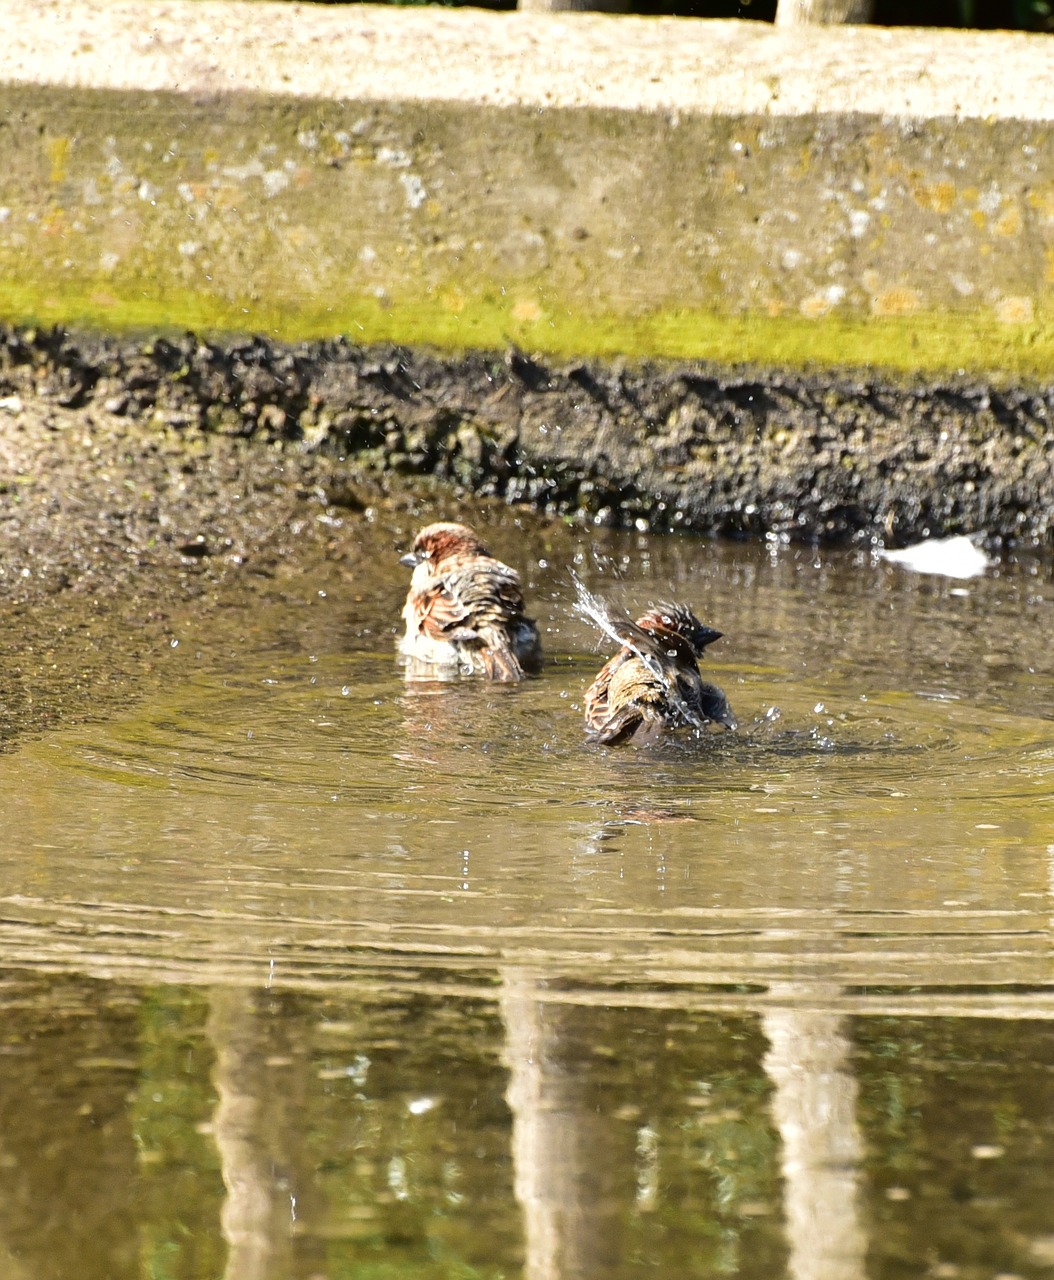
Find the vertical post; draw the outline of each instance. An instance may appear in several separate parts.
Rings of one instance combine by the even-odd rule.
[[[868,23],[871,19],[873,8],[873,0],[778,0],[775,22],[777,26],[853,24]]]
[[[786,1007],[769,1010],[763,1016],[763,1026],[771,1046],[763,1065],[774,1085],[773,1116],[782,1139],[785,1219],[791,1254],[790,1271],[794,1280],[865,1280],[866,1237],[859,1217],[858,1182],[862,1143],[856,1118],[857,1085],[849,1064],[850,1045],[841,1014]]]

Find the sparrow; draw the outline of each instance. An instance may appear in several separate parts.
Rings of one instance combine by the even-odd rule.
[[[403,613],[406,629],[398,648],[419,676],[424,666],[432,676],[479,673],[495,681],[518,681],[541,664],[541,644],[536,623],[526,616],[519,573],[491,555],[475,531],[459,523],[442,522],[429,525],[417,534],[410,552],[400,558],[400,563],[414,569]]]
[[[720,638],[722,633],[700,622],[687,604],[655,604],[632,624],[627,617],[617,621],[605,607],[606,629],[623,641],[623,648],[605,664],[586,692],[586,725],[591,738],[608,745],[654,742],[669,731],[681,727],[702,727],[710,721],[734,730],[738,723],[722,690],[702,679],[697,662],[708,645]]]

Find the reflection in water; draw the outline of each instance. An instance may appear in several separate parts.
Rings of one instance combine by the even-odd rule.
[[[243,988],[212,988],[206,1030],[215,1052],[213,1079],[217,1100],[212,1122],[213,1135],[219,1157],[226,1194],[220,1217],[220,1226],[228,1251],[224,1280],[274,1280],[292,1274],[292,1236],[297,1204],[296,1189],[282,1173],[296,1149],[297,1128],[281,1125],[280,1119],[289,1102],[287,1094],[275,1092],[266,1041],[253,991]]]
[[[561,1275],[562,1219],[575,1228],[577,1201],[576,1170],[569,1166],[559,1138],[567,1120],[548,1095],[552,1088],[545,1076],[543,1035],[536,981],[527,973],[512,971],[503,974],[500,1004],[506,1032],[505,1060],[510,1074],[506,1097],[513,1117],[512,1150],[515,1175],[514,1186],[516,1199],[523,1208],[527,1280],[554,1280]]]
[[[895,1280],[942,1267],[970,1277],[1038,1274],[1054,1255],[1050,817],[1053,665],[1046,566],[1000,569],[957,594],[861,557],[596,534],[622,572],[625,605],[681,595],[721,620],[729,645],[714,662],[745,724],[737,736],[613,753],[583,741],[580,698],[597,664],[590,636],[569,613],[565,566],[589,548],[558,527],[525,539],[511,524],[490,540],[502,558],[526,565],[551,661],[542,677],[511,688],[403,685],[391,648],[402,588],[365,582],[352,609],[340,576],[233,620],[214,610],[197,637],[186,635],[155,691],[120,718],[26,742],[0,760],[0,948],[12,970],[0,982],[0,1262],[4,1274],[83,1280],[399,1276],[403,1280],[572,1276],[624,1280],[652,1270],[684,1280],[860,1277]]]
[[[785,1185],[784,1210],[791,1251],[790,1271],[795,1280],[863,1280],[865,1273],[866,1235],[859,1215],[858,1184],[862,1147],[856,1116],[857,1085],[850,1066],[846,1019],[838,1015],[790,1006],[766,1009],[761,1022],[771,1045],[763,1063],[774,1085],[773,1114],[783,1145],[781,1161]],[[777,999],[805,998],[814,1006],[836,992],[813,986],[798,988],[785,984],[771,988],[770,995]]]
[[[857,1016],[837,1022],[821,1009],[822,992],[780,993],[781,1007],[744,993],[735,1012],[707,1013],[705,993],[648,991],[623,1004],[523,968],[492,975],[491,999],[462,994],[457,976],[418,968],[418,989],[431,981],[434,995],[391,992],[375,981],[354,995],[333,987],[306,994],[93,983],[74,977],[0,973],[0,1274],[68,1280],[279,1276],[289,1280],[355,1280],[372,1273],[447,1279],[561,1275],[628,1280],[647,1270],[694,1279],[860,1276],[865,1234],[868,1276],[888,1280],[907,1274],[1040,1277],[1049,1266],[1054,1225],[1054,1020]]]
[[[580,1280],[616,1274],[620,1247],[618,1181],[627,1163],[627,1152],[612,1148],[611,1120],[588,1106],[591,1081],[584,1063],[564,1060],[567,1053],[573,1056],[573,1043],[564,1045],[539,999],[539,982],[527,973],[515,971],[503,973],[501,1007],[506,1032],[505,1056],[510,1075],[507,1097],[513,1117],[512,1143],[516,1196],[524,1211],[526,1280]]]
[[[0,978],[0,1275],[43,1280],[140,1280],[145,1275],[187,1280],[222,1275],[224,1248],[217,1228],[222,1189],[207,1125],[213,1100],[207,1081],[212,1059],[200,1036],[205,1011],[199,994],[174,987],[156,988],[5,970]]]
[[[588,1061],[574,1051],[589,1022],[588,1010],[556,1007],[545,1001],[545,981],[526,970],[505,970],[502,976],[500,1005],[506,1030],[505,1057],[509,1070],[508,1102],[513,1116],[512,1142],[516,1196],[524,1211],[527,1280],[583,1280],[620,1274],[624,1241],[620,1223],[619,1174],[632,1161],[615,1141],[618,1127],[592,1100]],[[850,1067],[846,1020],[839,1016],[791,1006],[766,1008],[761,1021],[770,1045],[762,1064],[773,1085],[772,1114],[782,1142],[783,1210],[790,1250],[789,1273],[793,1280],[864,1280],[866,1241],[857,1194],[862,1148],[855,1110],[857,1087]],[[637,1212],[662,1210],[666,1190],[656,1127],[637,1123]],[[823,988],[796,989],[786,983],[768,993],[774,998],[823,1003]]]
[[[610,1280],[637,1275],[642,1264],[688,1278],[732,1274],[759,1278],[781,1274],[785,1263],[778,1211],[778,1170],[773,1161],[775,1147],[759,1065],[761,1038],[750,1022],[632,1009],[600,1009],[578,1002],[559,982],[519,968],[502,971],[500,1003],[504,1025],[516,1197],[523,1210],[527,1280]]]

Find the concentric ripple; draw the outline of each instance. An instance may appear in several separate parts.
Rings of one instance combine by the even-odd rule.
[[[46,736],[0,762],[0,801],[7,816],[3,941],[8,953],[79,964],[173,970],[190,980],[272,967],[305,984],[348,981],[379,965],[394,971],[532,964],[574,983],[649,992],[809,980],[857,990],[1048,988],[1054,746],[1045,597],[1018,574],[983,582],[968,598],[852,559],[776,558],[752,548],[611,539],[631,552],[618,582],[597,569],[590,587],[636,603],[658,598],[700,601],[730,639],[706,673],[725,688],[742,728],[680,737],[654,750],[600,748],[585,740],[580,702],[606,650],[571,612],[565,578],[554,568],[531,581],[550,656],[544,676],[517,686],[404,682],[381,618],[369,618],[368,638],[307,653],[267,644],[269,617],[235,662],[201,659],[123,717]]]

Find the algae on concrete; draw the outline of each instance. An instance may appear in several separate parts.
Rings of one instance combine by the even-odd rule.
[[[682,357],[828,367],[871,365],[903,370],[985,369],[1042,378],[1054,358],[1054,128],[1048,120],[830,112],[694,111],[635,110],[632,84],[625,109],[593,105],[548,107],[404,98],[396,85],[387,100],[357,99],[355,67],[348,70],[348,97],[315,99],[271,93],[113,89],[25,83],[0,84],[0,319],[118,330],[252,332],[287,340],[345,334],[354,339],[493,349],[510,344],[550,353]],[[200,12],[258,22],[259,6],[203,5]]]

